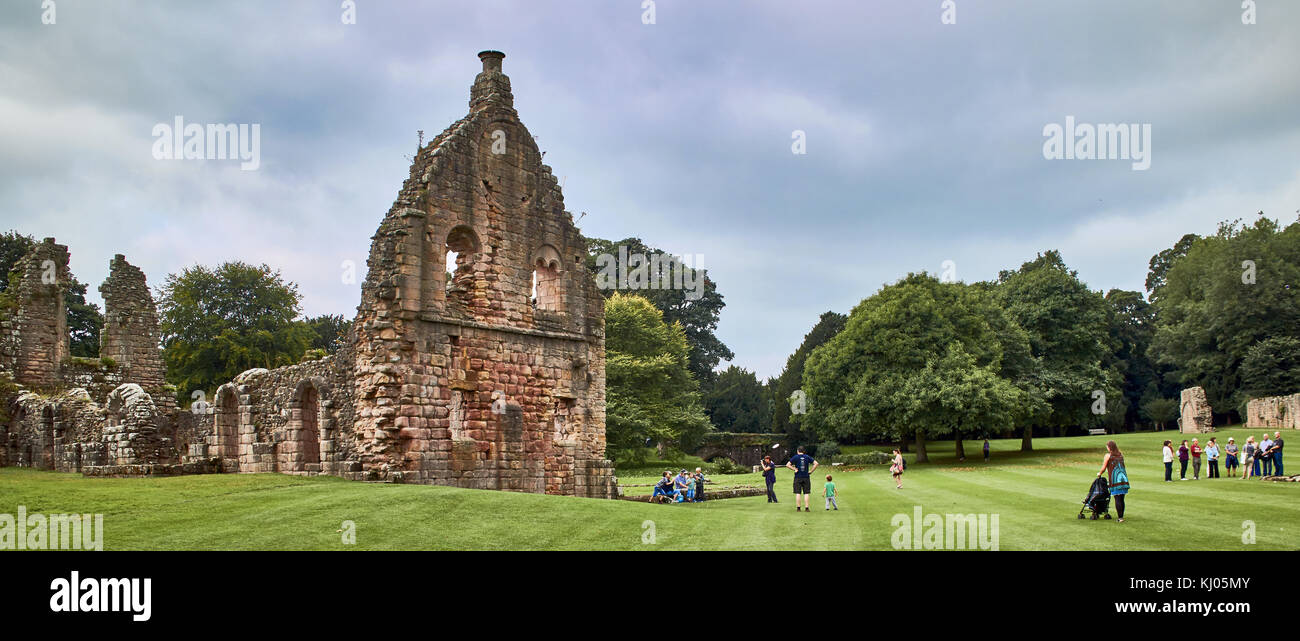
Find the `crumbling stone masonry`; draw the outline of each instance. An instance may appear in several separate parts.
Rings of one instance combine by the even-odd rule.
[[[1182,390],[1180,397],[1180,414],[1179,425],[1181,433],[1209,433],[1214,431],[1211,407],[1207,399],[1204,389],[1198,386]]]
[[[153,398],[154,402],[168,408],[175,405],[175,396],[164,392],[166,372],[160,345],[159,319],[155,303],[149,290],[145,276],[140,269],[128,263],[123,255],[117,254],[110,263],[110,275],[99,288],[105,307],[105,325],[101,337],[100,357],[114,362],[125,378],[138,385]]]
[[[101,359],[73,359],[70,355],[64,296],[70,281],[67,248],[48,238],[31,249],[15,266],[20,276],[14,292],[15,307],[0,324],[0,374],[16,382],[20,391],[5,410],[9,420],[0,425],[0,464],[86,473],[97,466],[132,466],[146,474],[152,465],[179,462],[172,440],[181,413],[175,410],[174,393],[167,387],[158,342],[157,312],[142,273],[118,255],[110,265],[110,276],[102,287],[109,319],[101,335]]]
[[[607,498],[618,496],[613,464],[605,458],[604,301],[585,265],[586,244],[565,208],[558,183],[514,108],[509,79],[502,72],[503,53],[479,53],[482,67],[471,88],[468,114],[419,149],[396,199],[373,236],[366,277],[351,334],[335,355],[273,370],[251,369],[215,390],[210,414],[177,412],[164,391],[165,372],[157,345],[157,313],[142,274],[118,255],[103,286],[107,318],[98,371],[64,369],[83,383],[75,402],[30,395],[15,408],[17,440],[0,462],[23,465],[44,456],[42,465],[100,475],[216,472],[327,474],[350,478]],[[56,346],[34,347],[19,382],[60,379]],[[76,456],[57,456],[55,428],[43,428],[39,415],[49,408],[53,424],[78,426]],[[42,251],[67,263],[66,250],[49,241]],[[42,318],[62,318],[51,302],[38,310]],[[30,337],[20,330],[12,335],[25,345]]]
[[[1247,404],[1246,428],[1300,429],[1300,393],[1290,395],[1250,399]]]

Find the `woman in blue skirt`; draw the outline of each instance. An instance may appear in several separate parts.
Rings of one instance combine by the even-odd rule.
[[[1130,486],[1124,463],[1124,457],[1115,442],[1112,440],[1107,442],[1107,453],[1103,461],[1103,467],[1098,473],[1098,478],[1106,473],[1109,484],[1109,491],[1114,501],[1119,522],[1124,522],[1125,498]]]

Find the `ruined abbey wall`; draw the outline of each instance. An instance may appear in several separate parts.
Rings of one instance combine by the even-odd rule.
[[[405,183],[372,239],[367,275],[351,333],[337,354],[287,367],[249,370],[215,390],[211,406],[192,414],[177,410],[165,382],[156,308],[143,274],[118,254],[102,287],[106,316],[99,365],[63,361],[67,346],[34,339],[24,329],[37,321],[63,318],[59,290],[26,290],[15,330],[0,333],[0,351],[21,384],[77,385],[67,399],[28,393],[0,441],[0,462],[108,475],[214,472],[329,474],[346,478],[610,498],[617,496],[613,465],[605,457],[604,301],[585,265],[586,244],[565,207],[558,183],[514,109],[509,79],[501,72],[503,53],[485,52],[471,91],[469,114],[418,150]],[[32,260],[54,258],[66,277],[67,251],[49,238]]]
[[[1250,399],[1247,404],[1246,428],[1255,428],[1300,429],[1300,393],[1290,395]]]

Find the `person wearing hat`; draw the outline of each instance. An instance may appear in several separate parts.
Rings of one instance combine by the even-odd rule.
[[[1229,475],[1230,478],[1234,476],[1238,467],[1238,459],[1237,457],[1239,450],[1234,438],[1230,436],[1224,449],[1225,455],[1225,470]]]

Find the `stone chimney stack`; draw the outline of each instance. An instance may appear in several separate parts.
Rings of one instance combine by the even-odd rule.
[[[513,98],[509,79],[502,71],[502,61],[505,56],[502,52],[489,50],[478,53],[479,58],[482,62],[482,70],[476,77],[471,92],[470,105],[472,111],[488,103],[508,108],[513,110]]]

